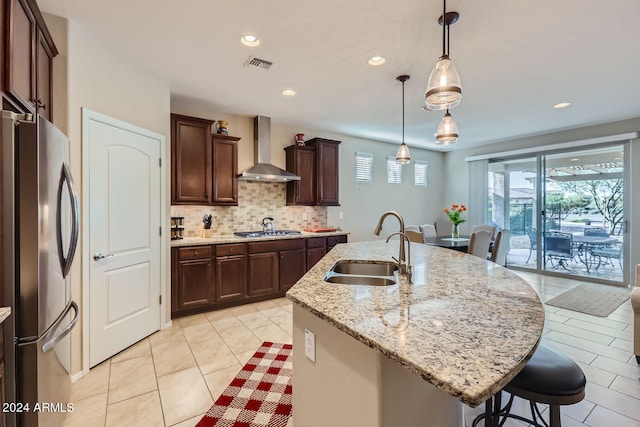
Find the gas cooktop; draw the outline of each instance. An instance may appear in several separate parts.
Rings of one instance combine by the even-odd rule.
[[[301,233],[300,231],[288,230],[277,230],[269,232],[259,231],[251,231],[235,232],[234,235],[241,237],[249,238],[262,237],[274,237],[292,235],[300,235]]]

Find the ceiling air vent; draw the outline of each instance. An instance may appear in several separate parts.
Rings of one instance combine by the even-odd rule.
[[[250,56],[246,62],[244,64],[245,67],[256,68],[267,70],[273,65],[273,63],[269,61],[265,60],[252,56]]]

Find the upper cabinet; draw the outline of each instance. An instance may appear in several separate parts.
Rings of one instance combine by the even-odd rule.
[[[6,72],[4,82],[5,91],[17,110],[34,113],[39,113],[48,119],[52,120],[52,64],[53,58],[58,52],[35,1],[31,0],[7,0],[7,14],[5,24],[5,68]]]
[[[287,183],[287,205],[307,205],[330,206],[339,206],[339,146],[341,142],[322,138],[314,138],[305,142],[306,146],[292,146],[285,148],[286,154],[287,170],[300,176],[301,180]]]
[[[237,176],[238,151],[237,144],[240,138],[223,135],[211,134],[211,128],[215,121],[175,114],[171,114],[172,186],[172,204],[213,205],[238,205]]]

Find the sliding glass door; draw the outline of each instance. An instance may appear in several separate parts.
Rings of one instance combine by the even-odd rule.
[[[533,157],[494,160],[489,162],[488,218],[503,228],[510,228],[512,236],[507,261],[509,266],[554,274],[572,276],[616,283],[623,282],[625,277],[624,257],[625,252],[624,165],[624,143],[594,148],[553,153],[541,153]]]

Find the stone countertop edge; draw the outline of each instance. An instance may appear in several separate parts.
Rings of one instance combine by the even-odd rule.
[[[399,364],[443,391],[472,407],[479,405],[503,388],[525,365],[540,341],[544,324],[544,308],[536,292],[526,281],[507,269],[477,257],[442,248],[414,243],[410,244],[414,271],[414,284],[407,284],[403,277],[397,284],[389,286],[348,285],[324,282],[324,276],[335,262],[342,259],[388,261],[397,254],[398,242],[394,240],[389,243],[380,241],[339,244],[320,261],[286,293],[289,300]]]
[[[348,232],[341,231],[337,232],[325,232],[321,233],[303,232],[297,235],[274,236],[260,237],[254,237],[248,238],[232,235],[214,236],[206,238],[196,237],[186,237],[182,239],[171,240],[171,247],[207,245],[250,242],[277,240],[284,240],[300,238],[321,237],[344,235],[348,235]]]
[[[11,312],[11,308],[9,307],[0,307],[0,324],[10,316]]]

